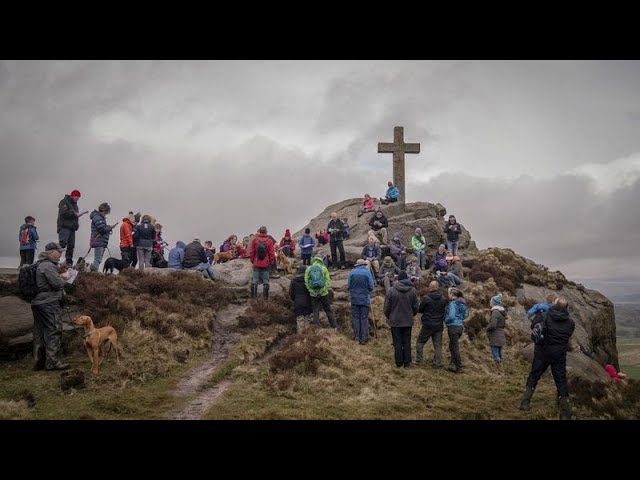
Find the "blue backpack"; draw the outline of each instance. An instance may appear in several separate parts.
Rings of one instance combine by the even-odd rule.
[[[322,268],[319,265],[315,264],[310,267],[309,272],[309,286],[316,290],[322,289],[325,285],[325,281]]]

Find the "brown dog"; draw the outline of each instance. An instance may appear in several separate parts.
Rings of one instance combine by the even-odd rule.
[[[292,265],[290,260],[279,247],[277,249],[276,247],[277,255],[277,261],[281,266],[284,271],[288,274],[292,274]]]
[[[95,328],[91,317],[84,315],[75,319],[73,323],[83,326],[85,330],[84,341],[86,350],[92,364],[91,372],[98,375],[99,367],[101,360],[101,349],[102,345],[108,342],[109,346],[108,354],[113,346],[116,357],[116,362],[119,366],[119,354],[117,346],[117,334],[114,328],[110,326],[99,328]]]
[[[231,245],[231,249],[229,251],[225,252],[218,252],[214,254],[213,260],[213,264],[217,264],[220,260],[230,261],[236,258],[236,247],[235,245]]]

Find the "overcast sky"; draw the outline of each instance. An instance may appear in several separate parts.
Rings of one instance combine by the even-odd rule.
[[[153,214],[165,227],[165,239],[190,241],[194,233],[219,245],[230,232],[243,236],[265,223],[278,240],[287,226],[294,232],[330,204],[367,192],[380,197],[391,177],[391,154],[377,154],[377,141],[392,142],[394,125],[405,126],[405,142],[421,142],[421,154],[407,156],[407,201],[440,202],[470,230],[479,247],[505,246],[576,279],[638,281],[640,224],[640,62],[426,61],[94,61],[90,62],[8,61],[0,63],[0,256],[17,256],[17,229],[27,213],[36,217],[43,242],[56,239],[55,224],[58,200],[75,188],[81,190],[80,209],[92,209],[105,200],[113,206],[109,222],[120,220],[130,210]],[[83,216],[78,234],[79,252],[88,249],[89,219]],[[110,242],[112,253],[118,251],[118,234]]]

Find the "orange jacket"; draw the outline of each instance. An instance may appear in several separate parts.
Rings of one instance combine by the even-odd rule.
[[[134,246],[132,234],[133,226],[129,218],[123,218],[123,222],[120,228],[120,248],[132,247]]]

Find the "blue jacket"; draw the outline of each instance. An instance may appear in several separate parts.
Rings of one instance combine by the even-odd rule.
[[[353,305],[371,305],[370,292],[374,289],[375,285],[372,275],[366,265],[357,265],[350,273],[348,279],[348,287],[350,291],[351,303]]]
[[[170,250],[168,256],[168,268],[182,269],[184,268],[182,264],[184,259],[184,253],[186,245],[183,241],[179,241],[176,243],[176,247]]]
[[[34,225],[29,232],[27,242],[28,243],[24,244],[20,243],[22,235],[24,229],[28,228],[28,224],[23,224],[19,230],[18,238],[20,247],[20,250],[36,249],[36,243],[39,239],[36,227]]]
[[[468,315],[468,310],[464,299],[457,298],[459,299],[454,300],[449,303],[448,310],[445,320],[445,324],[448,326],[463,326],[463,321]]]
[[[313,254],[313,249],[315,245],[315,241],[310,234],[303,234],[298,243],[301,249],[301,254]]]
[[[365,259],[371,258],[375,257],[376,259],[380,260],[382,256],[382,252],[380,247],[376,245],[372,247],[371,247],[367,244],[363,249],[362,254],[362,258]]]
[[[399,189],[396,187],[394,186],[387,189],[385,196],[388,197],[397,199],[399,196]]]
[[[112,230],[111,226],[107,225],[106,220],[104,215],[95,209],[90,215],[91,221],[91,229],[90,246],[94,248],[97,247],[107,247]]]
[[[545,311],[545,312],[551,309],[552,305],[553,304],[543,303],[538,303],[540,304],[536,304],[527,312],[527,316],[530,317],[541,311]]]

